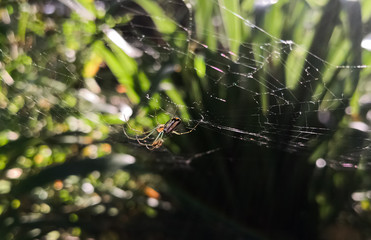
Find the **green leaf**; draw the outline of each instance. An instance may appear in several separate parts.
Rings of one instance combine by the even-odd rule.
[[[25,3],[21,5],[21,10],[18,22],[18,37],[20,41],[24,43],[25,42],[25,38],[29,16],[30,8],[28,4],[26,3]]]
[[[174,32],[177,28],[173,20],[168,17],[164,12],[162,8],[155,3],[155,2],[147,0],[136,0],[137,3],[147,11],[156,25],[158,31],[165,34],[169,34]]]
[[[232,55],[232,59],[237,60],[239,49],[242,39],[242,19],[238,16],[240,16],[240,10],[239,12],[240,6],[238,0],[219,0],[219,5],[220,9],[225,30],[227,35],[229,48],[234,54]]]
[[[201,78],[204,78],[206,73],[206,66],[203,56],[197,55],[196,56],[194,60],[194,67],[198,76]]]
[[[199,39],[205,41],[208,46],[208,48],[212,50],[216,50],[218,40],[216,35],[215,34],[215,30],[214,25],[212,22],[212,15],[214,7],[214,5],[213,1],[205,0],[200,0],[196,2],[196,7],[197,11],[195,11],[196,27],[195,25],[196,31],[196,33]]]
[[[126,58],[122,55],[126,54],[119,50],[121,53],[117,52],[119,56],[116,55],[107,49],[104,45],[102,41],[96,41],[93,46],[94,50],[98,55],[102,57],[112,72],[117,78],[119,82],[125,85],[127,92],[126,92],[131,102],[135,104],[139,102],[140,98],[134,89],[134,84],[132,76],[133,72],[133,64],[129,61],[129,57]]]
[[[180,112],[181,118],[184,119],[189,119],[189,115],[187,109],[186,104],[183,100],[183,99],[180,95],[178,91],[174,88],[170,89],[165,91],[168,96],[171,100],[173,102],[179,107],[178,109]],[[182,107],[183,106],[185,107]]]
[[[286,63],[285,73],[286,75],[286,86],[291,89],[294,89],[301,80],[301,76],[307,53],[304,49],[298,46],[295,46],[288,56]]]

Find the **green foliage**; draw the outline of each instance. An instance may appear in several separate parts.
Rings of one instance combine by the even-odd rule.
[[[259,7],[251,1],[224,0],[214,1],[197,0],[194,6],[182,1],[122,1],[117,3],[97,2],[81,0],[72,2],[67,6],[60,2],[7,2],[0,5],[0,172],[0,234],[6,239],[66,239],[70,237],[102,239],[238,239],[316,239],[340,224],[356,229],[357,234],[369,237],[370,199],[369,158],[369,120],[370,68],[361,68],[362,64],[371,65],[371,55],[360,48],[363,24],[369,22],[371,7],[368,1],[351,5],[332,0],[320,5],[317,1],[279,1],[275,4]],[[184,131],[200,122],[195,132],[166,140],[163,147],[152,152],[140,145],[140,135],[175,116],[182,118]],[[121,118],[125,108],[133,111],[130,120]],[[122,130],[123,126],[133,139],[128,139]],[[111,37],[119,32],[124,39]],[[352,9],[363,14],[352,14]]]

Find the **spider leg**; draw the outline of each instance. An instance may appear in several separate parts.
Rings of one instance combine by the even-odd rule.
[[[139,133],[139,135],[143,135],[151,132],[156,129],[152,129],[147,131],[140,131],[135,129],[131,129],[134,131]]]
[[[157,126],[156,128],[149,131],[143,132],[141,133],[144,134],[148,134],[143,137],[138,138],[138,136],[134,137],[128,135],[124,127],[123,130],[123,131],[127,138],[131,139],[132,140],[138,140],[136,139],[142,140],[146,139],[152,135],[157,129]],[[136,130],[134,130],[138,132],[140,131]]]
[[[149,134],[145,135],[144,137],[140,137],[140,139],[137,135],[136,137],[136,140],[144,140],[150,137],[157,129],[157,126],[156,128],[150,131]]]
[[[145,142],[143,142],[137,137],[136,139],[139,144],[143,146],[146,146],[147,148],[152,145]]]
[[[146,148],[150,150],[153,150],[161,147],[164,141],[161,137],[160,139],[157,139],[159,140],[153,142],[149,147],[147,144]]]
[[[146,148],[151,151],[155,149],[156,147],[146,145]]]
[[[163,131],[159,133],[153,142],[156,142],[157,140],[162,139],[164,132]]]
[[[125,122],[124,124],[128,125],[128,126],[131,130],[140,134],[141,135],[143,135],[151,132],[155,129],[152,129],[148,131],[143,131],[145,132],[136,129],[132,127],[129,123],[129,121],[125,118],[124,117]],[[129,136],[126,134],[126,132],[125,128],[124,131],[125,135]],[[158,127],[159,126],[155,127],[158,128]],[[130,139],[132,139],[131,137]]]
[[[165,132],[164,131],[166,124],[160,124],[151,130],[150,130],[146,132],[141,132],[131,127],[127,120],[126,123],[130,129],[134,131],[135,132],[140,132],[141,134],[135,136],[129,136],[125,128],[125,126],[123,127],[123,131],[125,135],[128,139],[135,140],[137,141],[139,145],[145,146],[148,150],[153,150],[161,147],[164,141],[163,138]],[[158,133],[154,140],[152,140],[154,141],[150,140],[154,138],[149,138],[157,131]],[[150,141],[152,141],[153,142],[151,144]]]
[[[130,129],[136,132],[138,132],[144,134],[147,132],[143,132],[138,130],[134,128],[129,124],[129,120],[127,118],[126,120],[126,116],[125,118],[124,116],[125,124],[127,124]],[[125,128],[124,131],[125,133]]]
[[[144,146],[149,150],[153,150],[157,148],[161,147],[161,146],[163,142],[163,140],[162,140],[164,132],[162,132],[164,131],[160,132],[154,141],[150,144],[144,143],[140,141],[141,140],[137,138],[137,140],[139,144]]]
[[[188,131],[180,133],[175,131],[170,132],[173,133],[177,135],[182,135],[187,134],[195,130],[202,120],[202,118],[193,128]]]
[[[123,131],[127,138],[132,140],[136,140],[137,139],[128,135],[125,129],[125,127],[123,127]]]
[[[155,129],[153,129],[146,131],[141,131],[133,128],[127,123],[126,123],[132,131],[139,133],[141,135],[146,134],[154,130]]]

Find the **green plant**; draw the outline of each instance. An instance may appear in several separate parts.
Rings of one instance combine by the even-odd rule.
[[[249,1],[225,0],[213,1],[199,0],[191,4],[185,1],[157,1],[143,0],[108,3],[82,0],[67,3],[38,1],[1,3],[0,72],[2,81],[0,96],[0,221],[4,223],[0,230],[5,239],[66,239],[70,236],[101,239],[183,239],[188,238],[207,239],[306,239],[327,238],[334,228],[341,225],[344,234],[353,230],[354,236],[369,236],[368,224],[370,207],[367,195],[370,185],[367,175],[369,154],[368,114],[369,74],[370,53],[361,50],[362,25],[370,21],[371,5],[365,1],[348,3],[332,0],[322,5],[315,1],[280,1],[265,5]],[[161,148],[150,151],[124,135],[123,126],[133,137],[176,116],[183,120],[180,127],[186,129],[200,123],[192,133],[181,136],[168,136]],[[123,122],[130,116],[129,127]]]

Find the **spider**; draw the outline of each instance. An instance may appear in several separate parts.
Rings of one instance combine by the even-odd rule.
[[[124,133],[126,137],[130,139],[135,140],[141,145],[145,146],[147,149],[152,150],[156,149],[161,147],[164,141],[163,136],[164,138],[164,135],[172,134],[180,135],[187,134],[195,130],[201,121],[198,122],[193,128],[188,131],[180,133],[175,131],[175,128],[181,123],[181,119],[178,117],[174,117],[168,121],[164,124],[159,124],[158,126],[151,130],[143,133],[144,134],[148,134],[143,137],[140,137],[136,136],[135,138],[130,136],[126,133],[125,128],[123,128]],[[146,143],[146,139],[150,138],[150,136],[156,132],[156,130],[158,134],[157,136],[152,143]]]

